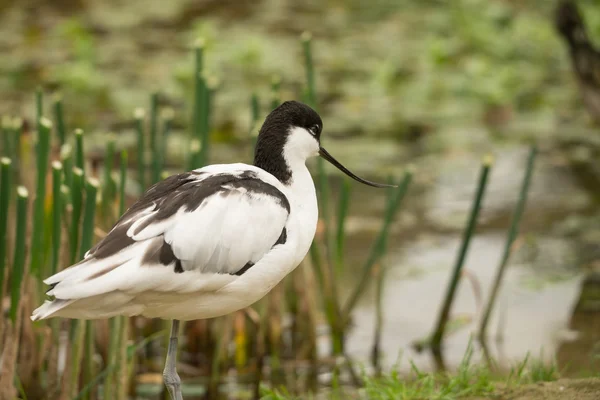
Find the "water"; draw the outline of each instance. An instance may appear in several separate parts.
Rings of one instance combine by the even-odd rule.
[[[593,199],[596,194],[588,192],[564,162],[558,162],[555,153],[542,150],[537,162],[520,236],[517,241],[488,330],[491,356],[502,366],[509,367],[527,356],[553,358],[560,349],[559,367],[569,364],[568,346],[574,358],[590,358],[600,337],[599,330],[582,335],[587,326],[582,317],[574,330],[571,321],[581,296],[583,280],[590,276],[589,267],[600,258],[599,227],[588,219],[598,215],[600,209]],[[401,359],[400,370],[409,370],[409,359],[424,370],[434,370],[435,364],[429,352],[418,353],[413,346],[415,341],[424,339],[433,331],[461,240],[461,233],[470,209],[480,164],[479,158],[470,154],[450,154],[415,161],[425,177],[417,180],[394,227],[386,263],[388,268],[383,297],[384,322],[381,344],[387,368]],[[527,156],[527,147],[503,148],[494,153],[496,161],[492,171],[476,235],[472,241],[452,311],[452,331],[444,341],[443,356],[446,367],[453,368],[460,363],[473,333],[477,331],[481,310],[487,299],[502,253],[512,210],[516,202]],[[364,206],[354,207],[348,226],[350,231],[348,260],[361,260],[379,222],[373,215],[381,214],[383,202],[368,199],[373,191],[354,186],[353,201]],[[375,325],[374,296],[372,286],[363,298],[353,317],[353,327],[347,339],[347,352],[368,365]],[[361,262],[350,262],[343,287],[351,287]],[[600,306],[586,311],[591,327],[596,322],[591,316],[600,314]],[[582,362],[580,368],[571,365],[571,374],[583,373],[589,366]]]

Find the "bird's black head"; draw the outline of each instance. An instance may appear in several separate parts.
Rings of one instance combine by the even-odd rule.
[[[575,42],[581,39],[584,39],[586,35],[583,19],[576,4],[570,0],[565,0],[559,2],[555,12],[555,24],[556,28],[567,41],[571,42]]]
[[[259,133],[256,146],[254,164],[273,175],[286,186],[292,181],[292,173],[295,168],[303,167],[307,158],[319,155],[355,180],[376,187],[386,187],[390,186],[370,182],[360,178],[347,169],[325,150],[320,144],[320,138],[323,126],[322,120],[315,110],[304,104],[296,101],[286,101],[272,111],[267,117]]]
[[[307,105],[296,101],[285,101],[271,112],[267,117],[259,133],[259,141],[261,136],[267,137],[273,135],[281,136],[281,132],[288,135],[290,128],[304,128],[319,141],[323,125],[321,118],[316,111]]]

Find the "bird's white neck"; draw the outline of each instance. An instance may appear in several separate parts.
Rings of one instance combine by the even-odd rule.
[[[296,255],[296,264],[301,262],[307,253],[314,237],[316,230],[318,218],[318,206],[314,182],[304,160],[296,159],[288,159],[288,164],[292,173],[289,182],[284,186],[286,190],[286,196],[290,202],[291,210],[290,217],[294,224],[289,229],[296,229],[298,244]]]

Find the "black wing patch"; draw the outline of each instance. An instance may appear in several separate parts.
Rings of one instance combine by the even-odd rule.
[[[127,231],[136,220],[131,217],[143,210],[153,206],[156,213],[137,228],[135,234],[139,232],[151,224],[167,219],[172,216],[183,207],[188,211],[194,211],[210,196],[232,190],[222,187],[226,185],[235,188],[245,188],[248,192],[268,195],[276,199],[280,205],[289,213],[290,209],[289,201],[283,193],[274,186],[265,182],[258,178],[256,173],[252,171],[245,171],[240,175],[226,174],[215,174],[198,181],[206,172],[192,171],[171,176],[149,188],[135,204],[125,212],[108,235],[89,251],[89,255],[97,259],[108,258],[136,242],[127,235]],[[168,244],[169,249],[160,247],[158,258],[160,262],[166,265],[171,263],[175,257]],[[150,261],[158,249],[153,246],[144,257]],[[179,259],[175,267],[175,272],[184,272]],[[169,263],[161,262],[169,260]]]

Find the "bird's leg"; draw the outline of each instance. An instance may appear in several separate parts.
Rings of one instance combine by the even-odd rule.
[[[164,383],[170,395],[172,400],[183,400],[181,389],[181,380],[176,370],[176,361],[178,344],[179,320],[173,320],[172,325],[169,343],[163,376]]]

